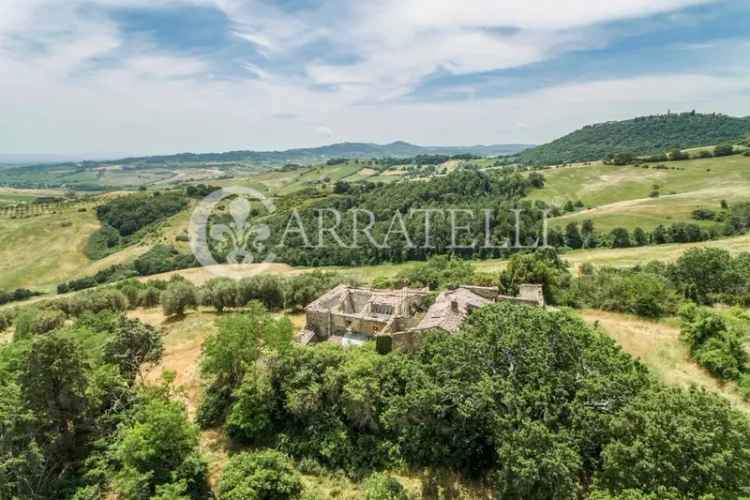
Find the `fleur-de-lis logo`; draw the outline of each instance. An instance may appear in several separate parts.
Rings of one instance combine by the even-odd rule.
[[[224,275],[231,274],[231,269],[218,265],[213,253],[213,248],[220,247],[226,251],[226,263],[231,264],[266,264],[272,262],[275,257],[268,242],[271,235],[270,227],[263,223],[253,223],[251,216],[254,212],[253,201],[256,205],[256,209],[265,211],[265,215],[276,211],[273,203],[262,194],[252,189],[240,187],[220,189],[204,198],[195,209],[191,218],[189,231],[191,247],[197,260],[215,274]],[[231,220],[211,224],[211,217],[224,200],[228,200],[227,210]],[[263,266],[259,266],[257,272],[263,271]]]
[[[244,198],[237,198],[229,203],[229,212],[233,220],[228,224],[215,224],[210,227],[210,239],[219,241],[231,249],[226,258],[229,264],[248,264],[253,263],[255,259],[250,247],[260,254],[264,253],[266,249],[264,242],[270,237],[270,227],[265,224],[252,224],[248,222],[252,208],[250,202]]]

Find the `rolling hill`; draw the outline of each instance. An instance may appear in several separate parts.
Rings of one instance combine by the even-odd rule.
[[[277,151],[235,151],[220,153],[184,153],[172,155],[127,158],[104,163],[133,164],[168,164],[190,162],[224,162],[247,161],[262,163],[279,163],[292,162],[313,163],[335,158],[363,158],[406,157],[429,154],[474,154],[484,156],[490,156],[514,154],[532,146],[521,144],[512,144],[465,146],[420,146],[401,141],[388,144],[346,142],[311,148],[300,148]]]
[[[669,163],[675,166],[671,169],[644,168],[610,165],[594,162],[590,165],[577,165],[544,170],[545,187],[530,193],[530,198],[562,206],[568,200],[580,200],[588,209],[553,219],[554,223],[559,226],[588,219],[593,221],[597,229],[607,232],[619,226],[631,230],[637,227],[652,231],[657,225],[669,225],[676,222],[696,223],[707,226],[714,223],[694,220],[692,214],[694,210],[702,208],[719,211],[722,199],[731,204],[750,201],[750,157],[741,154],[727,157],[700,159]],[[655,191],[659,191],[660,196],[650,196]]]
[[[740,118],[719,114],[703,114],[690,112],[686,113],[647,116],[621,121],[613,121],[586,126],[549,143],[532,148],[520,153],[517,157],[521,163],[535,165],[546,165],[601,160],[614,153],[631,153],[637,155],[645,155],[659,153],[674,148],[682,149],[738,141],[750,134],[750,117]]]

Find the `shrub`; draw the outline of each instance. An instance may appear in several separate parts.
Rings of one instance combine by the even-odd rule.
[[[288,279],[285,287],[286,291],[285,307],[300,310],[327,291],[342,283],[352,283],[352,281],[338,274],[316,270],[315,271],[294,276]]]
[[[629,233],[626,228],[616,228],[611,231],[609,235],[610,245],[614,248],[626,248],[631,246],[631,242]]]
[[[365,496],[366,500],[408,500],[408,496],[404,488],[398,480],[386,474],[380,473],[374,473],[365,481]]]
[[[431,257],[427,262],[417,264],[409,269],[400,272],[394,279],[395,286],[426,287],[435,290],[442,288],[455,288],[462,284],[472,283],[475,273],[473,265],[469,262],[443,255]]]
[[[699,364],[724,380],[736,380],[747,370],[747,355],[742,345],[741,336],[734,332],[722,317],[708,309],[689,304],[680,310],[680,316],[682,320],[682,339],[688,343],[692,355]]]
[[[117,287],[122,294],[127,298],[128,304],[128,308],[132,309],[136,308],[139,304],[139,295],[143,287],[139,282],[129,281]]]
[[[677,294],[670,286],[666,278],[649,272],[604,268],[574,280],[567,298],[570,304],[612,311],[627,313],[649,318],[658,318],[676,313],[679,300]]]
[[[698,220],[714,220],[716,217],[716,213],[708,209],[700,208],[693,211],[692,214],[693,219]]]
[[[14,340],[28,338],[34,335],[39,335],[47,333],[59,328],[64,324],[66,317],[62,311],[46,309],[39,309],[30,307],[23,310],[16,318]]]
[[[741,395],[744,401],[750,401],[750,373],[743,373],[738,381],[738,386]]]
[[[0,306],[12,302],[23,301],[35,296],[40,295],[40,293],[34,292],[30,290],[26,289],[19,288],[11,292],[7,292],[0,290]]]
[[[148,286],[148,287],[140,291],[138,295],[138,303],[140,307],[147,308],[152,308],[158,306],[160,303],[160,298],[161,290],[153,286]]]
[[[107,310],[95,312],[84,311],[79,317],[75,324],[75,329],[84,328],[96,332],[102,332],[113,333],[117,324],[122,317],[121,313]]]
[[[719,145],[714,148],[713,155],[717,157],[728,156],[733,155],[735,152],[733,145],[729,144],[722,144],[724,145]]]
[[[240,280],[238,287],[239,302],[243,305],[248,303],[253,300],[260,301],[268,310],[278,310],[283,308],[285,304],[285,297],[286,283],[284,277],[266,274],[262,274]]]
[[[198,296],[201,305],[214,307],[218,312],[222,312],[226,308],[235,308],[243,305],[240,297],[239,288],[237,282],[227,278],[215,278],[206,283],[199,291]]]
[[[241,453],[232,457],[224,470],[219,485],[219,495],[222,500],[245,500],[249,499],[268,500],[294,500],[302,498],[303,486],[300,475],[296,472],[287,456],[274,450],[265,450],[252,453]]]

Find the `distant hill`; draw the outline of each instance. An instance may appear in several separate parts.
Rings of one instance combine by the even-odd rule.
[[[96,163],[97,165],[110,164],[130,164],[153,165],[162,164],[248,161],[262,163],[277,164],[293,162],[298,163],[314,163],[336,158],[363,158],[410,157],[429,154],[472,154],[484,156],[512,155],[534,146],[522,144],[482,145],[461,147],[439,146],[420,146],[401,141],[383,145],[368,143],[341,143],[312,148],[302,148],[279,151],[235,151],[220,153],[183,153],[171,155],[135,157]]]
[[[546,144],[529,149],[518,155],[521,162],[528,164],[546,165],[580,161],[592,161],[604,159],[611,153],[630,153],[641,155],[658,153],[673,148],[686,148],[718,144],[723,142],[740,140],[750,133],[750,117],[739,118],[718,114],[702,114],[690,112],[686,113],[646,116],[623,121],[613,121],[587,126],[572,133]]]

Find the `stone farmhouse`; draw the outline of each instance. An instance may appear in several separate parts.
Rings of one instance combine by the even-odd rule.
[[[438,329],[451,333],[456,332],[470,312],[488,304],[505,301],[544,308],[542,285],[521,285],[518,297],[501,295],[498,289],[493,287],[464,286],[440,293],[433,303],[429,305],[431,294],[427,289],[404,288],[399,290],[359,288],[340,285],[320,297],[305,308],[306,326],[298,336],[298,341],[304,344],[327,341],[345,345],[360,345],[373,337],[387,351],[394,347],[407,349],[415,346],[424,332]]]

